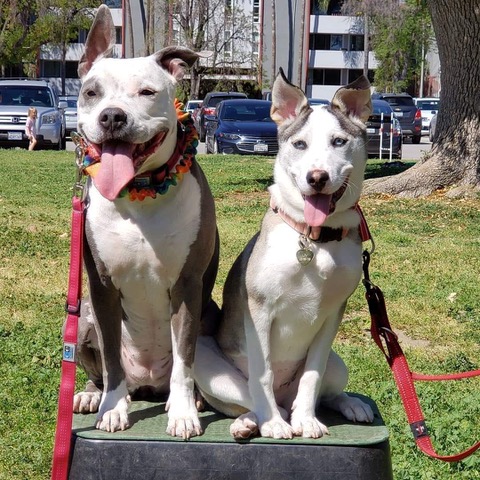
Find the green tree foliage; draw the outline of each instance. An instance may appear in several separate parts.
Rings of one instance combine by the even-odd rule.
[[[396,92],[407,91],[415,95],[418,89],[417,85],[421,67],[422,59],[430,46],[433,38],[433,33],[430,16],[426,3],[422,0],[345,0],[342,10],[344,14],[356,15],[369,25],[369,31],[370,47],[374,52],[379,65],[375,72],[375,86],[378,91]]]
[[[418,80],[420,75],[421,65],[426,53],[431,45],[433,34],[430,16],[426,6],[414,0],[407,0],[404,4],[400,5],[395,9],[391,10],[390,15],[374,15],[373,20],[373,33],[371,39],[372,47],[379,65],[375,73],[375,85],[378,91],[395,92],[408,91],[415,96],[418,92]]]
[[[0,67],[2,68],[12,65],[23,64],[27,74],[28,72],[28,65],[35,62],[40,46],[47,44],[54,44],[65,52],[67,44],[77,38],[79,30],[89,28],[93,18],[93,8],[98,6],[98,0],[0,0]]]
[[[28,28],[36,11],[35,7],[35,3],[28,0],[0,0],[0,66],[2,70],[7,66],[14,65],[20,62],[30,53],[28,48],[26,49],[28,45]]]
[[[36,38],[40,46],[49,43],[60,45],[67,44],[76,39],[81,29],[88,29],[92,22],[94,13],[93,8],[98,7],[98,0],[36,0],[38,16],[32,26],[31,33],[32,37]]]

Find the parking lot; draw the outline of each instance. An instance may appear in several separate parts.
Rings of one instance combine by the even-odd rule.
[[[428,136],[423,136],[420,144],[413,144],[409,141],[406,141],[403,145],[402,160],[419,160],[424,152],[428,152],[431,148],[432,144],[428,139]],[[197,150],[199,154],[205,154],[205,143],[201,141]],[[74,146],[71,141],[67,141],[67,151],[74,151]]]

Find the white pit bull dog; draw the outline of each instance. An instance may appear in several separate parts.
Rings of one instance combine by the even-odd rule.
[[[196,134],[188,117],[177,117],[174,98],[176,81],[183,77],[185,68],[195,62],[199,55],[185,48],[171,46],[148,57],[129,59],[107,58],[115,42],[115,31],[109,8],[100,6],[87,40],[85,52],[79,64],[79,73],[82,83],[78,104],[79,130],[87,144],[90,177],[87,182],[85,263],[88,275],[90,299],[83,302],[79,334],[78,360],[90,377],[86,390],[74,396],[74,412],[98,412],[96,428],[112,432],[129,428],[128,410],[131,393],[168,394],[168,434],[188,438],[202,433],[194,395],[193,365],[196,339],[200,329],[202,312],[211,305],[211,295],[218,264],[218,243],[213,199],[205,178],[195,159]]]
[[[373,413],[369,405],[344,393],[348,375],[345,364],[331,348],[343,315],[347,300],[357,286],[361,275],[362,248],[359,233],[360,215],[354,208],[360,196],[366,160],[366,131],[364,123],[371,111],[370,86],[365,76],[337,91],[330,105],[312,109],[302,91],[288,82],[281,71],[274,82],[271,117],[278,124],[279,150],[274,169],[274,185],[270,188],[272,208],[266,213],[259,233],[251,240],[230,271],[224,290],[221,325],[215,337],[199,337],[195,365],[195,378],[204,397],[213,407],[230,416],[238,417],[231,427],[233,437],[247,438],[260,432],[261,436],[288,439],[297,436],[317,438],[327,433],[327,428],[315,415],[320,402],[339,411],[350,421],[373,422]]]

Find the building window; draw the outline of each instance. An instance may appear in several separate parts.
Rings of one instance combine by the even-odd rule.
[[[255,31],[253,32],[252,33],[252,47],[253,51],[258,53],[259,43],[259,32]]]
[[[102,2],[110,8],[122,8],[122,0],[104,0],[106,1]]]
[[[354,81],[358,78],[363,74],[363,70],[361,69],[349,69],[348,72],[348,83],[350,83]],[[372,84],[374,80],[374,70],[368,70],[368,79]]]
[[[232,53],[232,45],[231,32],[225,29],[224,34],[224,49],[225,57],[230,58]]]
[[[350,51],[364,51],[364,36],[362,35],[351,35],[350,38],[350,45],[349,47]]]
[[[325,15],[327,12],[326,5],[325,7],[324,2],[320,2],[317,0],[311,0],[310,3],[310,10],[312,15]]]
[[[253,19],[254,23],[259,23],[260,19],[260,0],[254,0],[253,3]]]
[[[41,75],[45,77],[60,77],[61,74],[60,69],[60,62],[57,61],[43,60],[41,61],[42,65],[41,71],[42,71]]]
[[[313,69],[313,85],[341,85],[341,69]]]
[[[337,51],[342,49],[343,36],[338,34],[318,34],[310,34],[310,50],[335,50]]]
[[[41,60],[40,65],[40,71],[42,77],[61,77],[61,61]],[[78,62],[74,61],[67,61],[65,68],[65,78],[78,78]]]

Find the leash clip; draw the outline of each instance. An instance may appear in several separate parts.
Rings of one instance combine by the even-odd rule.
[[[85,192],[84,183],[84,167],[83,163],[85,155],[86,149],[86,143],[82,136],[77,132],[73,131],[75,132],[71,132],[71,138],[74,144],[76,145],[75,150],[75,156],[76,172],[75,181],[73,187],[73,192],[74,196],[79,198],[83,200]]]

